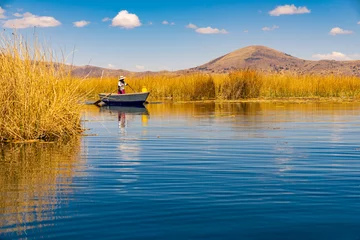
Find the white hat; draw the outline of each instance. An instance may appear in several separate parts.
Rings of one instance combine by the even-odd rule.
[[[120,80],[124,80],[126,78],[124,76],[120,76],[119,79]]]

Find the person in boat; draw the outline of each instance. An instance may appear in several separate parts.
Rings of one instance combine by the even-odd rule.
[[[118,94],[125,94],[125,87],[127,84],[125,81],[125,77],[121,76],[120,77],[118,83]]]
[[[126,128],[125,127],[125,112],[120,112],[119,110],[118,115],[118,125],[120,129]]]

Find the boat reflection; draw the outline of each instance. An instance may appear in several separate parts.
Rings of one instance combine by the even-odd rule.
[[[141,116],[142,127],[143,126],[147,126],[149,117],[149,112],[145,106],[129,107],[131,106],[105,106],[101,108],[100,107],[100,111],[105,112],[112,114],[110,115],[115,114],[117,115],[118,125],[119,129],[123,129],[122,130],[126,128],[129,121],[134,121],[136,116]]]
[[[132,107],[128,106],[103,106],[105,107],[101,107],[100,110],[105,111],[115,112],[119,112],[126,113],[134,115],[140,115],[144,114],[149,115],[149,113],[146,107],[144,106],[136,106]]]

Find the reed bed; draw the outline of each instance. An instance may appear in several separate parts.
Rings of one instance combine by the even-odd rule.
[[[200,73],[184,74],[179,75],[173,74],[150,75],[142,77],[130,77],[126,80],[131,88],[127,87],[127,92],[140,92],[144,85],[151,92],[150,96],[150,100],[156,100],[171,99],[175,101],[210,100],[233,100],[267,98],[265,99],[298,98],[331,98],[360,99],[360,77],[350,76],[329,75],[325,76],[319,75],[299,75],[290,73],[282,74],[269,74],[257,72],[253,70],[242,70],[224,74],[204,74]],[[88,79],[82,92],[91,91],[95,94],[91,97],[96,97],[96,93],[116,91],[117,82],[117,78],[109,78],[105,79]]]
[[[307,75],[285,74],[272,74],[265,77],[262,89],[261,90],[261,95],[265,97],[273,98],[296,97],[309,97],[338,98],[360,98],[360,78],[352,76],[326,75],[325,76],[317,75]]]
[[[215,81],[212,75],[203,74],[197,73],[198,74],[184,75],[175,75],[171,74],[165,75],[148,75],[140,78],[132,77],[127,78],[126,81],[129,85],[125,88],[127,93],[136,92],[141,92],[144,87],[151,92],[150,97],[157,100],[162,99],[187,100],[189,101],[194,100],[211,99],[215,99],[216,95]],[[97,98],[97,93],[104,92],[117,92],[117,78],[105,78],[101,79],[97,78],[88,78],[81,86],[81,91],[84,93],[90,93],[89,98]]]
[[[80,121],[80,111],[81,105],[77,104],[84,96],[79,89],[80,82],[72,79],[68,70],[64,64],[59,64],[52,50],[39,45],[36,41],[31,45],[20,36],[15,33],[7,36],[5,33],[0,36],[0,82],[1,86],[0,91],[0,142],[11,141],[45,140],[48,141],[64,139],[77,135],[82,132]]]

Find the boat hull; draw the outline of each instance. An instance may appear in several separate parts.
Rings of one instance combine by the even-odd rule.
[[[101,93],[99,94],[99,98],[106,104],[104,105],[113,106],[141,106],[145,103],[147,98],[148,98],[149,92],[143,92],[139,93],[121,94],[113,94],[109,95],[109,93]]]

